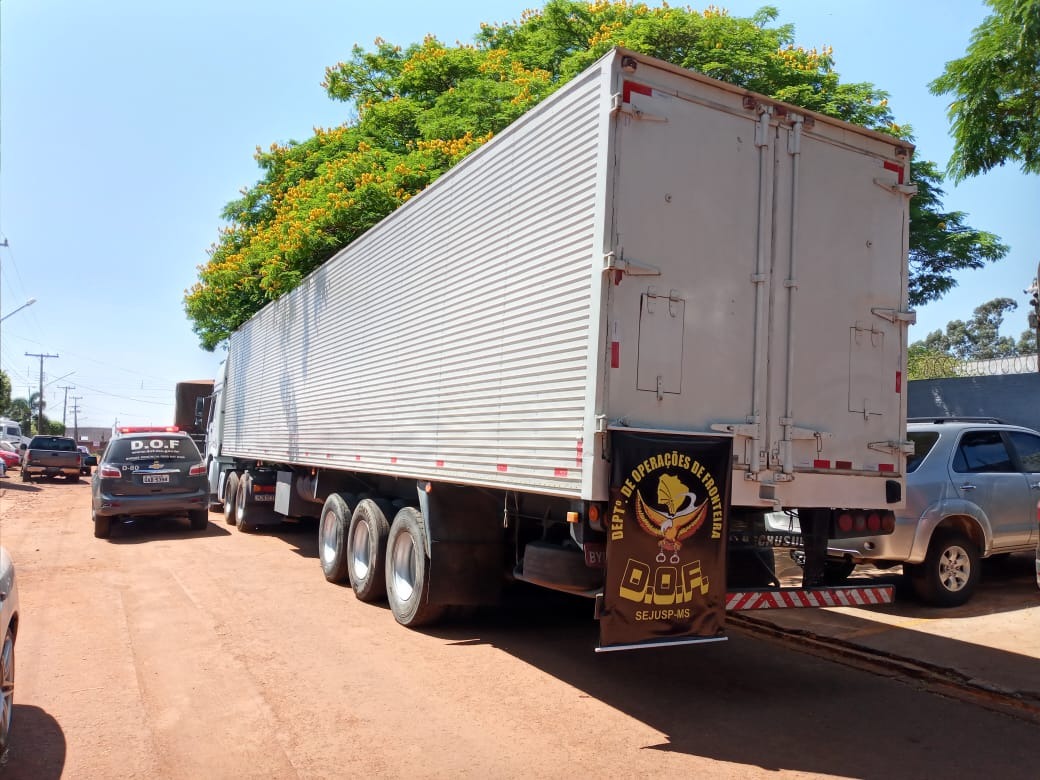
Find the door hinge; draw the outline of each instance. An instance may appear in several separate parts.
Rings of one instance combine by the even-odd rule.
[[[901,322],[905,322],[909,324],[915,324],[917,320],[916,317],[916,311],[911,310],[903,311],[892,309],[875,307],[870,309],[872,314],[891,323]]]
[[[624,259],[623,255],[619,256],[616,252],[609,252],[604,257],[604,272],[619,272],[631,276],[660,276],[662,272],[658,268],[648,265]]]

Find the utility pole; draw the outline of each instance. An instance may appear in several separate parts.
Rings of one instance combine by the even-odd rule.
[[[82,396],[74,396],[73,398],[74,406],[73,404],[74,424],[74,437],[77,442],[79,441],[78,428],[78,416],[79,406],[77,402],[83,398]]]
[[[65,391],[64,395],[63,410],[63,416],[62,420],[63,426],[67,427],[67,423],[68,393],[69,389],[75,389],[75,386],[60,386],[57,388]]]
[[[42,419],[44,406],[43,385],[43,360],[49,358],[57,358],[60,356],[56,354],[25,353],[26,356],[33,357],[37,357],[40,359],[39,380],[38,415],[37,424],[37,434],[42,434]]]

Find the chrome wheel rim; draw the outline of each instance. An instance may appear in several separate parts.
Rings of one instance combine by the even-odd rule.
[[[2,702],[0,702],[0,750],[6,749],[13,715],[14,669],[14,645],[12,637],[8,634],[5,638],[0,657],[0,691],[2,691]]]
[[[362,582],[367,577],[371,567],[370,545],[370,534],[367,522],[356,522],[350,542],[351,564],[352,570],[357,580]]]
[[[327,564],[331,562],[335,559],[337,545],[336,541],[337,533],[337,528],[336,513],[330,509],[322,515],[320,530],[320,555],[322,562]]]
[[[942,585],[948,592],[957,592],[966,587],[971,575],[971,561],[965,549],[955,545],[944,550],[939,560],[939,577]]]
[[[411,536],[407,533],[400,533],[394,541],[391,557],[393,592],[400,602],[407,602],[413,595],[416,583],[416,576],[414,546]]]

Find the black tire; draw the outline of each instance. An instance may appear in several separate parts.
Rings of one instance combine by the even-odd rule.
[[[94,528],[94,536],[97,538],[108,538],[111,533],[112,517],[99,515],[95,512],[92,512],[92,517]]]
[[[4,758],[10,745],[10,735],[13,716],[15,676],[15,639],[13,631],[8,626],[0,651],[0,759]]]
[[[348,548],[348,541],[352,510],[350,500],[341,494],[333,493],[326,499],[321,512],[318,528],[318,546],[319,558],[325,578],[331,583],[346,583],[349,577],[350,558]]]
[[[32,481],[31,476],[24,467],[21,470],[21,482],[31,483]]]
[[[67,477],[68,482],[77,483],[80,481],[80,476],[81,475],[77,474],[75,475],[71,475]]]
[[[579,591],[591,590],[602,585],[603,579],[603,570],[586,566],[584,555],[578,550],[567,549],[558,545],[542,542],[531,542],[524,547],[523,568],[524,578],[556,587]]]
[[[224,494],[223,511],[226,524],[231,525],[235,525],[235,517],[236,501],[239,482],[239,476],[237,472],[231,472],[226,477]]]
[[[200,531],[208,528],[208,509],[200,509],[198,510],[190,510],[188,514],[191,530]]]
[[[823,575],[825,584],[829,586],[838,586],[844,584],[855,569],[856,565],[853,561],[832,559],[825,562]]]
[[[236,492],[234,514],[235,524],[241,532],[250,533],[256,530],[253,515],[256,510],[247,499],[252,489],[253,477],[247,472],[240,476]]]
[[[385,563],[387,538],[389,534],[389,523],[383,511],[377,503],[371,499],[363,499],[355,508],[351,516],[348,537],[349,580],[356,596],[361,602],[374,602],[383,599],[386,594]]]
[[[385,571],[386,590],[391,611],[399,624],[409,627],[416,627],[432,624],[442,617],[446,606],[429,603],[430,560],[426,553],[426,532],[421,512],[407,506],[397,513],[392,523],[387,541]]]
[[[980,557],[977,547],[966,535],[957,531],[938,531],[932,538],[925,561],[919,565],[910,568],[911,581],[918,597],[926,603],[941,607],[952,607],[964,604],[972,597],[978,583],[980,568]]]

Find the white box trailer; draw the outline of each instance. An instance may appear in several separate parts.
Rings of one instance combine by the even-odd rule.
[[[602,594],[612,519],[638,521],[617,465],[619,434],[661,435],[725,446],[728,467],[711,479],[722,488],[724,520],[742,523],[780,509],[798,509],[809,537],[807,570],[818,576],[828,536],[885,528],[902,499],[906,447],[907,266],[910,146],[904,141],[782,103],[633,52],[614,50],[343,250],[232,333],[209,432],[212,494],[234,521],[249,528],[271,518],[320,515],[319,546],[327,578],[350,579],[360,597],[381,598],[386,587],[397,620],[410,626],[433,619],[444,605],[493,601],[504,574],[588,593]],[[677,476],[691,506],[706,501],[706,482],[688,469]],[[401,512],[411,519],[403,539],[424,554],[415,559],[394,530]],[[677,526],[683,504],[656,504]],[[801,603],[769,592],[761,604]],[[717,581],[708,601],[725,603]],[[890,599],[890,591],[874,589],[866,598]]]

